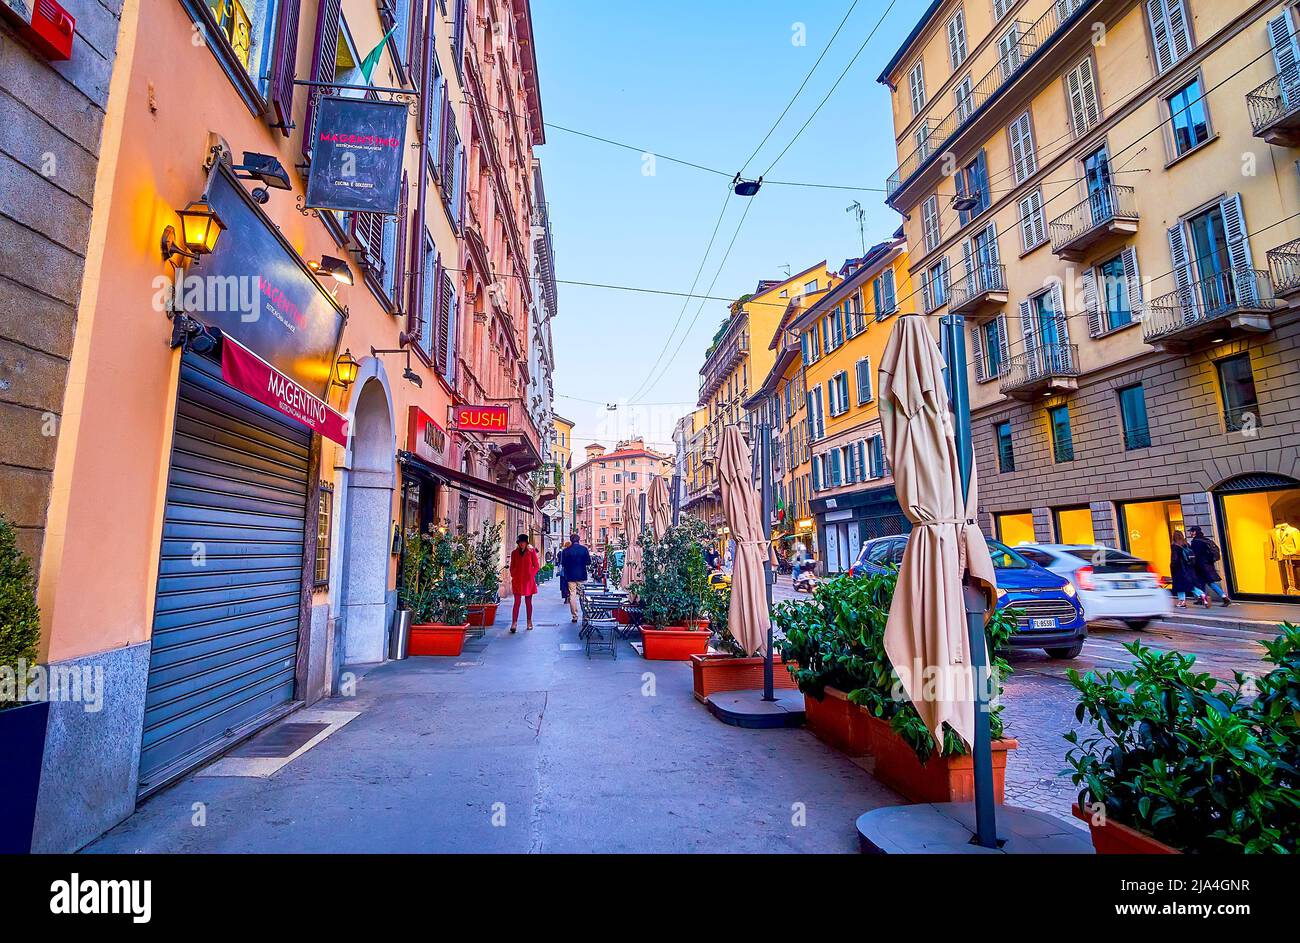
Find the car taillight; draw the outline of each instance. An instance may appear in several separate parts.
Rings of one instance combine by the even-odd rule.
[[[1090,566],[1086,566],[1079,569],[1075,572],[1075,581],[1079,589],[1084,590],[1095,590],[1095,584],[1092,578],[1094,569]]]

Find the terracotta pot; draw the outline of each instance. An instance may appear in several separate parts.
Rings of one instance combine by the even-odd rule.
[[[1073,815],[1088,824],[1094,848],[1097,854],[1181,854],[1182,852],[1124,824],[1109,819],[1102,825],[1093,824],[1091,813],[1084,812],[1076,802],[1072,807]]]
[[[846,693],[832,687],[827,687],[823,698],[819,699],[809,694],[804,694],[806,726],[825,742],[851,756],[865,756],[868,752],[868,729],[863,720],[867,714],[847,700]]]
[[[909,744],[893,731],[888,721],[875,717],[855,705],[850,705],[859,715],[858,723],[866,730],[868,752],[875,758],[874,777],[914,802],[965,802],[974,800],[973,756],[941,756],[935,753],[923,765]],[[1007,752],[1019,746],[1015,739],[999,739],[992,742],[992,759],[995,801],[1003,802]]]
[[[470,627],[468,623],[458,626],[431,624],[411,625],[408,650],[408,656],[458,656],[462,653],[466,631]]]
[[[475,604],[469,604],[468,609],[467,624],[472,627],[487,627],[495,624],[499,603],[479,603]]]
[[[703,703],[713,693],[723,691],[761,689],[763,685],[764,658],[758,657],[741,657],[717,653],[691,655],[695,698]],[[794,680],[786,669],[780,655],[776,654],[773,660],[773,677],[774,687],[780,689],[792,689],[796,687]]]
[[[668,628],[662,629],[642,628],[641,632],[645,659],[653,660],[688,661],[692,655],[702,655],[707,652],[711,634],[706,631],[691,631],[684,628]]]
[[[707,617],[701,619],[687,620],[685,626],[697,631],[710,631],[710,621]]]

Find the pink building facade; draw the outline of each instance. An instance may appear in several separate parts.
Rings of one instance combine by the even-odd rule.
[[[671,474],[672,457],[646,449],[642,439],[633,439],[619,444],[614,451],[607,451],[603,445],[593,444],[586,446],[586,460],[572,472],[576,524],[583,542],[597,548],[603,547],[606,542],[616,545],[622,539],[624,506],[628,502],[639,502],[642,495],[647,493],[653,477]]]

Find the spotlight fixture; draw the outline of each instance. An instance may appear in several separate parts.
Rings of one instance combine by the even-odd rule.
[[[176,241],[178,234],[175,226],[169,225],[164,229],[161,240],[161,250],[164,261],[170,261],[175,255],[197,261],[201,256],[212,252],[221,233],[227,227],[205,199],[191,201],[183,210],[176,211],[181,221],[180,242]]]
[[[339,357],[336,363],[337,383],[345,389],[349,387],[355,382],[359,368],[359,364],[352,356],[349,349],[345,349],[344,353]]]
[[[273,156],[254,152],[244,152],[243,163],[232,167],[238,179],[259,181],[263,186],[255,188],[250,195],[260,204],[265,204],[269,199],[268,187],[283,190],[291,190],[291,183],[287,172],[278,159]]]
[[[342,284],[350,286],[354,284],[354,277],[349,265],[345,260],[334,257],[324,255],[318,260],[308,261],[308,267],[316,274],[320,276],[330,276]]]
[[[745,180],[738,173],[733,180],[733,190],[736,195],[746,197],[751,197],[759,193],[763,180],[762,176],[756,180]]]
[[[391,354],[404,354],[406,358],[406,366],[403,373],[403,378],[418,388],[422,388],[422,380],[419,375],[414,372],[411,366],[411,346],[407,346],[395,349],[381,349],[371,348],[371,356],[377,356]],[[401,343],[408,343],[407,336],[404,332],[401,336]]]
[[[980,198],[976,195],[958,195],[952,201],[951,206],[959,212],[969,212],[976,209],[980,206]]]
[[[410,382],[418,388],[422,388],[422,379],[412,369],[408,364],[403,373],[403,378]]]

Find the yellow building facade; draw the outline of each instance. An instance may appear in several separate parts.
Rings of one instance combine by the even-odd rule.
[[[1279,600],[1300,594],[1300,558],[1273,536],[1300,525],[1300,463],[1295,446],[1296,293],[1300,286],[1299,78],[1296,10],[1292,4],[1211,0],[1030,0],[994,3],[948,0],[931,5],[879,78],[891,91],[899,166],[887,181],[888,203],[903,214],[918,300],[927,313],[961,317],[968,346],[973,427],[983,520],[1003,540],[1101,544],[1131,551],[1167,574],[1171,534],[1196,524],[1219,541],[1229,594]]]

